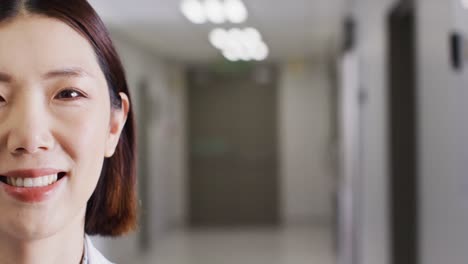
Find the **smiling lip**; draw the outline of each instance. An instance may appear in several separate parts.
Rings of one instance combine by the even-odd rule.
[[[59,186],[63,183],[62,179],[61,179],[50,185],[41,187],[18,187],[12,186],[0,181],[0,185],[5,192],[10,196],[15,199],[22,202],[29,203],[36,203],[44,201],[48,199],[55,193]],[[5,173],[0,173],[0,177],[1,176],[20,178],[33,178],[40,177],[53,174],[57,174],[65,170],[61,170],[49,168],[42,168],[40,169],[29,169],[15,170],[9,171]]]

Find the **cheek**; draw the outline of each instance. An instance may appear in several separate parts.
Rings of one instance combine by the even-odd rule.
[[[62,128],[60,135],[57,134],[58,142],[75,164],[81,167],[86,166],[93,165],[88,162],[95,162],[104,156],[107,136],[109,127],[109,112],[102,110],[97,111],[89,111],[72,114],[64,115],[64,117],[60,119],[60,126]]]
[[[109,114],[104,111],[91,111],[86,114],[83,113],[74,115],[69,113],[68,118],[62,118],[60,122],[68,124],[60,126],[64,128],[61,132],[57,143],[60,144],[62,149],[70,160],[69,161],[71,172],[70,183],[68,192],[72,200],[76,201],[79,205],[88,199],[94,190],[100,175],[104,158],[109,119]]]

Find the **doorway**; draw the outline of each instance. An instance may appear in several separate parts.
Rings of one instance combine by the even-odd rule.
[[[277,82],[274,67],[241,65],[228,71],[222,71],[209,67],[193,67],[187,71],[188,89],[188,108],[189,176],[188,185],[189,225],[194,226],[225,226],[276,225],[279,220],[279,203],[277,139]]]
[[[411,1],[400,1],[389,15],[388,25],[389,57],[389,124],[390,132],[389,143],[390,151],[389,155],[390,195],[391,206],[392,262],[396,264],[419,264],[418,239],[418,187],[417,125],[418,121],[416,112],[417,102],[415,39],[416,40],[414,7]]]

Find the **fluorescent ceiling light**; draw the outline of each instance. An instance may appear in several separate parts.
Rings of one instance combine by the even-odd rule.
[[[209,40],[210,42],[215,48],[222,49],[225,47],[229,37],[227,31],[221,28],[217,28],[213,30],[212,30],[209,35]]]
[[[262,39],[260,32],[256,29],[251,27],[244,29],[244,35],[247,40],[248,38],[248,41],[255,42],[261,41]]]
[[[244,29],[234,28],[227,30],[220,28],[216,28],[210,32],[209,39],[211,44],[222,52],[222,53],[228,60],[233,61],[243,60],[247,61],[252,60],[259,60],[257,61],[265,60],[269,54],[269,48],[263,41],[260,33],[254,28],[248,28]]]
[[[228,31],[227,32],[227,40],[225,44],[221,49],[222,51],[223,49],[223,54],[226,53],[236,57],[239,60],[244,58],[246,56],[243,54],[243,50],[235,33],[234,35],[233,33],[240,29],[232,29]]]
[[[185,0],[181,3],[180,7],[181,11],[189,21],[195,24],[202,24],[206,22],[207,21],[207,17],[205,16],[205,12],[201,3],[197,0]]]
[[[243,37],[243,31],[238,28],[233,28],[229,30],[228,29],[228,34],[230,38],[234,41],[238,41],[242,39]]]
[[[248,13],[247,15],[247,10],[244,4],[241,0],[225,0],[224,4],[225,14],[228,20],[232,23],[242,23],[246,21],[247,19]]]
[[[240,57],[239,59],[238,55],[231,51],[225,50],[224,52],[223,50],[223,55],[227,60],[235,62],[235,61],[239,61]]]
[[[252,56],[255,60],[260,61],[264,60],[268,57],[269,53],[269,49],[267,45],[263,42],[261,42],[257,44],[257,45],[254,49],[253,56]]]
[[[237,23],[243,23],[247,20],[248,14],[247,9],[244,3],[240,0],[182,0],[180,7],[181,11],[187,18],[190,22],[197,24],[202,24],[208,21],[215,24],[221,24],[226,22]]]
[[[225,22],[226,20],[225,12],[223,4],[218,0],[205,0],[203,4],[204,8],[205,14],[208,20],[209,21],[215,24],[220,24]]]

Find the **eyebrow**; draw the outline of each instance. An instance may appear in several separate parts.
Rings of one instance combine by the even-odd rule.
[[[43,79],[48,79],[60,77],[93,77],[93,76],[82,68],[80,67],[64,67],[66,68],[56,69],[58,70],[53,70],[43,75]]]
[[[89,77],[93,78],[94,76],[80,67],[65,67],[59,69],[53,70],[46,73],[41,77],[44,79],[49,79],[63,77]],[[6,73],[2,72],[0,72],[0,83],[11,83],[13,79],[14,78],[10,75]]]

